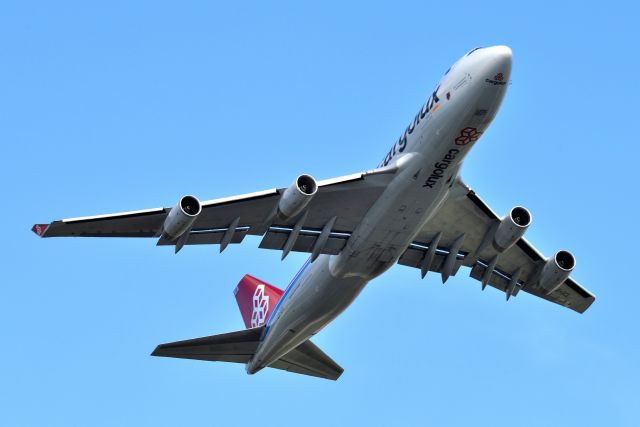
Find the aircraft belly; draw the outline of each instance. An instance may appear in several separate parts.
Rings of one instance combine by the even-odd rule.
[[[352,235],[342,253],[331,257],[331,273],[337,277],[345,277],[358,276],[368,280],[378,276],[396,263],[398,259],[435,211],[448,192],[447,179],[435,188],[427,189],[423,187],[424,177],[431,171],[427,165],[433,163],[419,154],[412,163],[389,186],[370,210]],[[456,168],[452,166],[450,174],[454,177]]]
[[[399,258],[431,215],[434,210],[433,206],[437,204],[437,200],[430,200],[423,203],[411,203],[395,205],[395,215],[377,221],[373,217],[367,229],[372,231],[367,235],[362,237],[360,241],[355,244],[349,258],[349,266],[347,276],[354,275],[361,275],[371,279],[381,274],[396,263]]]
[[[329,269],[329,255],[322,255],[310,266],[281,307],[277,316],[269,327],[257,352],[250,364],[252,370],[260,369],[274,362],[292,350],[318,332],[348,307],[366,285],[367,281],[357,277],[341,278],[336,278],[331,275]]]

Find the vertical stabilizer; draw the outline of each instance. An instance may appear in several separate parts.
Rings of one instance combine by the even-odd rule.
[[[276,305],[283,293],[283,291],[252,276],[247,274],[240,281],[234,291],[235,296],[245,324],[246,328],[253,328],[261,326],[266,322],[273,309]]]

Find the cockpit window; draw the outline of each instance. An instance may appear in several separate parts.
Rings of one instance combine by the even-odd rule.
[[[451,69],[451,67],[449,68],[445,71],[444,75],[447,75]]]
[[[482,47],[477,47],[473,49],[468,52],[465,56],[469,56],[470,55],[474,52],[480,49],[482,49]]]

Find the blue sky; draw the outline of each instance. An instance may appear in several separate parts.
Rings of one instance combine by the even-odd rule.
[[[640,382],[635,245],[638,106],[637,6],[629,2],[583,3],[537,2],[523,6],[486,2],[323,2],[315,4],[250,2],[109,2],[5,2],[0,13],[0,174],[3,197],[2,294],[0,298],[0,424],[9,426],[214,425],[521,425],[637,426]],[[28,230],[33,223],[69,217],[171,205],[187,192],[208,199],[286,185],[301,172],[324,179],[375,167],[450,64],[474,46],[508,44],[515,52],[511,86],[499,115],[464,163],[463,177],[500,214],[519,203],[531,209],[534,222],[527,235],[546,255],[565,247],[578,258],[574,277],[599,297],[583,316],[522,293],[507,304],[502,293],[492,289],[485,291],[462,270],[443,287],[436,275],[421,281],[417,270],[397,266],[370,284],[350,308],[313,340],[346,369],[338,383],[269,370],[247,377],[242,366],[149,357],[158,343],[240,329],[243,325],[231,291],[245,272],[284,288],[307,255],[293,253],[282,263],[278,252],[257,250],[259,239],[252,238],[220,255],[217,247],[187,247],[177,255],[149,240],[39,239]]]

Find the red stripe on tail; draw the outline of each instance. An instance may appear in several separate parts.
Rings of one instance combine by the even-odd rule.
[[[240,281],[234,291],[235,296],[245,324],[246,328],[251,328],[261,326],[266,322],[273,309],[283,294],[282,290],[264,282],[252,276],[247,274]]]

